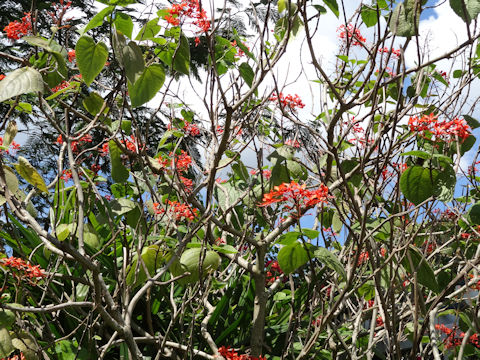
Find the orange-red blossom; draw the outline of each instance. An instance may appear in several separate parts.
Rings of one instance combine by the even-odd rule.
[[[283,183],[279,186],[275,186],[273,190],[268,193],[264,194],[262,203],[260,203],[260,206],[268,206],[274,203],[286,201],[294,202],[295,207],[303,206],[301,207],[309,208],[319,203],[326,203],[328,198],[328,188],[323,184],[320,185],[318,189],[312,190],[306,190],[306,184],[299,185],[296,181],[292,181],[289,183]],[[294,206],[287,206],[287,208],[291,208]]]

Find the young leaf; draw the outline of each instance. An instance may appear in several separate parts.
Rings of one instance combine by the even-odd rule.
[[[319,259],[323,264],[331,269],[337,273],[345,280],[347,279],[347,275],[345,270],[343,266],[336,256],[326,248],[321,247],[314,251],[314,253],[315,257]]]
[[[173,59],[173,66],[174,70],[175,70],[189,76],[190,64],[190,48],[188,40],[182,33],[179,39],[178,45],[175,51]]]
[[[78,39],[75,50],[76,50],[76,59],[83,79],[87,85],[91,84],[95,78],[101,71],[103,69],[108,58],[108,48],[102,41],[96,44],[92,38],[88,36],[83,36]]]
[[[165,80],[165,74],[164,70],[162,66],[158,64],[153,64],[146,68],[136,82],[133,85],[129,84],[129,92],[133,108],[134,107],[138,107],[152,99],[155,96],[162,86]]]
[[[36,92],[43,93],[44,88],[42,75],[38,71],[30,67],[24,67],[15,70],[6,76],[0,83],[0,102],[4,101],[13,97],[27,93]]]
[[[111,175],[114,182],[119,183],[123,183],[127,181],[129,177],[129,172],[127,168],[123,164],[121,157],[122,152],[118,147],[114,140],[109,140],[109,149],[111,164]]]
[[[29,162],[25,157],[19,156],[18,159],[18,163],[14,165],[18,173],[28,182],[34,186],[38,189],[43,192],[48,193],[48,190],[44,181],[40,174],[37,171]]]
[[[3,146],[8,147],[10,146],[16,135],[18,130],[15,120],[11,120],[8,124],[3,138]]]

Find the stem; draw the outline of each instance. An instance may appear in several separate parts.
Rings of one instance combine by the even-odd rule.
[[[266,248],[263,244],[262,246],[257,247],[256,264],[253,274],[255,285],[255,294],[253,314],[253,323],[251,335],[251,355],[254,357],[259,357],[262,353],[264,336],[265,318],[267,294],[265,290],[265,282],[264,265],[266,252]]]

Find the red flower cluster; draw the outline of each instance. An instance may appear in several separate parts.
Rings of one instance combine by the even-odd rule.
[[[285,141],[285,145],[288,145],[296,148],[300,148],[301,146],[300,142],[297,140],[288,139]]]
[[[23,353],[20,353],[20,355],[13,355],[7,358],[4,358],[0,359],[1,360],[26,360],[26,359]]]
[[[266,357],[255,357],[247,355],[237,355],[239,354],[233,350],[230,346],[224,347],[226,346],[221,346],[218,350],[221,356],[225,357],[228,360],[266,360]]]
[[[376,325],[379,327],[383,326],[384,324],[383,318],[380,316],[379,315],[376,319]]]
[[[410,117],[408,124],[412,132],[420,133],[422,137],[426,137],[427,132],[431,133],[435,138],[437,140],[451,141],[456,137],[461,138],[462,142],[471,135],[471,129],[465,120],[456,118],[450,121],[438,121],[438,117],[432,113],[429,115],[425,115],[420,118],[416,117]]]
[[[382,48],[379,48],[378,51],[380,53],[393,53],[391,54],[397,58],[400,57],[401,53],[399,49],[395,49],[386,47]]]
[[[369,253],[365,251],[365,252],[360,253],[357,263],[357,266],[360,266],[367,262],[369,258]]]
[[[175,155],[175,157],[173,161],[173,163],[171,158],[168,159],[158,158],[158,160],[161,166],[166,169],[167,168],[171,167],[172,165],[175,166],[176,170],[180,173],[186,172],[190,166],[192,162],[192,160],[190,156],[183,150],[181,150],[181,154],[179,155]],[[169,153],[169,157],[172,157],[173,153]]]
[[[4,79],[6,76],[4,74],[0,74],[0,81]]]
[[[200,135],[200,131],[197,125],[192,123],[186,122],[184,127],[183,128],[184,133],[193,137],[198,136]]]
[[[271,170],[267,169],[263,170],[262,171],[262,176],[267,180],[269,180],[271,176],[272,172]],[[252,169],[250,172],[250,174],[254,176],[258,174],[260,172],[256,169]]]
[[[319,203],[326,203],[328,196],[328,188],[322,184],[317,190],[306,190],[306,184],[300,185],[297,182],[293,181],[290,183],[283,183],[279,186],[275,186],[273,190],[263,195],[263,201],[259,206],[268,206],[274,203],[288,201],[293,202],[293,206],[287,206],[287,210],[293,208],[294,206],[298,209],[302,206],[309,208]]]
[[[69,62],[73,62],[75,60],[76,56],[76,51],[74,50],[72,50],[68,52],[68,60]]]
[[[236,57],[241,57],[245,55],[244,51],[242,50],[238,47],[237,52]],[[235,40],[230,44],[234,47],[237,47],[238,46],[236,40]],[[244,45],[243,43],[242,45]]]
[[[278,96],[274,94],[268,99],[271,101],[277,101],[277,100],[281,103],[283,107],[288,108],[293,111],[295,111],[297,107],[298,108],[304,108],[305,105],[297,94],[295,94],[295,96],[290,95],[284,96],[281,92]]]
[[[446,338],[443,341],[446,349],[451,349],[449,348],[460,346],[466,334],[462,332],[458,333],[455,327],[453,328],[449,328],[443,324],[436,324],[435,329],[445,334]],[[468,342],[475,347],[480,348],[480,346],[478,338],[478,334],[474,334],[468,338]]]
[[[347,44],[348,43],[353,46],[359,46],[366,42],[366,38],[364,38],[361,34],[359,29],[355,27],[351,24],[346,25],[348,26],[343,25],[339,26],[337,30],[339,38],[344,40]]]
[[[33,266],[25,262],[23,259],[14,257],[12,257],[0,259],[0,265],[9,268],[13,271],[13,276],[22,279],[27,279],[32,285],[36,285],[31,279],[43,278],[45,277],[44,270],[38,265]]]
[[[276,281],[280,276],[283,272],[280,267],[277,260],[268,260],[265,265],[267,270],[266,273],[266,285],[269,285]]]
[[[82,144],[80,143],[85,143],[89,142],[90,143],[92,142],[92,138],[91,135],[87,134],[79,139],[78,141],[72,141],[71,143],[71,147],[73,152],[77,152],[79,151],[79,147],[78,146]],[[58,143],[60,146],[64,142],[61,133],[57,138],[56,143]]]
[[[190,207],[189,205],[180,203],[177,201],[173,201],[167,200],[167,210],[161,208],[159,203],[153,203],[154,208],[156,214],[160,214],[167,213],[171,217],[178,221],[185,219],[192,221],[194,220],[195,216],[198,216],[198,209]]]
[[[199,0],[187,0],[177,4],[173,4],[171,8],[168,9],[169,14],[163,18],[170,24],[174,26],[177,26],[185,22],[187,18],[191,19],[193,21],[191,23],[198,28],[198,34],[207,32],[210,28],[211,24],[207,17],[205,10],[201,8]],[[198,36],[195,41],[198,46],[199,40]]]
[[[16,20],[8,24],[4,29],[8,38],[12,40],[17,40],[31,32],[32,28],[31,13],[24,13],[25,16],[22,19],[22,23]]]
[[[12,141],[9,147],[10,148],[5,151],[8,153],[11,151],[9,150],[13,150],[13,152],[14,152],[20,148],[20,145],[14,141]],[[0,146],[3,146],[3,137],[0,137]]]
[[[58,85],[51,89],[52,93],[55,93],[61,90],[70,86],[70,83],[68,81],[64,80]]]

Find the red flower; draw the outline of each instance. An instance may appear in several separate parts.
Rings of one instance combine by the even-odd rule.
[[[259,206],[268,206],[274,203],[288,201],[293,202],[296,207],[298,208],[302,206],[309,208],[319,203],[325,203],[328,198],[328,188],[322,184],[317,190],[306,190],[306,184],[300,185],[297,182],[293,181],[290,183],[284,183],[278,186],[275,186],[271,192],[264,194],[262,203]],[[287,206],[288,210],[294,206]]]
[[[55,93],[71,85],[70,84],[68,81],[62,81],[60,84],[55,87],[51,89],[52,93]]]
[[[188,135],[189,135],[193,137],[201,135],[200,134],[200,130],[199,130],[197,125],[196,124],[192,124],[188,122],[186,122],[184,127],[183,130],[187,136]]]
[[[366,40],[361,34],[359,29],[355,27],[351,24],[348,24],[346,28],[345,25],[341,25],[337,30],[339,34],[339,38],[344,40],[347,44],[348,43],[353,46],[359,46],[366,42]]]
[[[2,74],[0,74],[0,81],[4,79],[6,76]]]
[[[14,141],[12,141],[9,147],[10,148],[6,150],[6,153],[9,154],[11,149],[12,150],[14,150],[11,152],[16,153],[14,152],[20,148],[20,145]],[[3,146],[3,137],[0,137],[0,146]]]
[[[283,107],[288,108],[293,111],[295,111],[297,107],[300,108],[304,108],[305,105],[297,94],[295,94],[295,96],[290,95],[284,96],[282,92],[278,96],[274,94],[268,99],[271,101],[277,101],[277,100],[281,103]]]
[[[31,279],[41,278],[45,277],[44,270],[38,265],[33,266],[25,262],[23,259],[14,257],[12,257],[0,259],[0,265],[11,269],[14,277],[21,279],[27,279],[31,284],[35,284]]]
[[[465,120],[456,118],[450,121],[439,121],[437,116],[432,113],[429,115],[425,115],[420,118],[416,117],[410,117],[408,124],[412,132],[419,133],[420,136],[426,137],[426,133],[430,133],[438,141],[451,141],[457,137],[461,139],[462,142],[471,135],[471,129]]]
[[[153,203],[154,208],[156,214],[161,214],[167,212],[170,217],[174,217],[176,221],[179,221],[185,219],[192,221],[194,220],[195,216],[198,216],[198,209],[190,207],[188,204],[179,203],[178,201],[173,201],[167,200],[166,204],[167,206],[167,210],[161,208],[159,203]]]
[[[266,360],[266,358],[262,356],[258,357],[259,358],[247,355],[237,355],[239,354],[233,350],[230,346],[224,347],[226,346],[221,346],[218,350],[220,355],[227,359],[228,360]]]
[[[199,0],[186,0],[179,4],[174,4],[168,10],[169,15],[166,15],[164,18],[168,23],[174,26],[180,25],[180,23],[185,23],[188,19],[190,23],[198,28],[198,33],[204,33],[209,30],[211,25],[209,20],[207,19],[207,15],[204,9],[200,7],[200,3]],[[195,39],[197,46],[200,40]]]
[[[69,62],[73,62],[74,61],[76,57],[76,53],[75,50],[72,50],[68,52],[68,60]]]
[[[12,40],[17,40],[26,35],[30,33],[32,29],[31,14],[29,13],[24,13],[25,16],[22,19],[22,23],[16,20],[8,24],[4,29],[6,33],[8,38]]]

